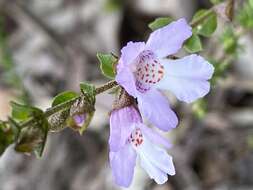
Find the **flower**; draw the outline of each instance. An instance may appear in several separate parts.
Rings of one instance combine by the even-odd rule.
[[[136,158],[140,159],[140,163],[142,168],[147,172],[150,177],[155,180],[158,184],[162,184],[166,182],[168,178],[167,174],[171,175],[175,175],[175,169],[172,161],[172,157],[163,149],[155,144],[159,144],[169,148],[171,147],[171,144],[161,136],[155,132],[151,129],[145,126],[142,122],[141,116],[134,106],[128,106],[123,108],[115,110],[111,113],[110,120],[110,136],[109,140],[110,150],[109,158],[114,180],[119,185],[124,187],[128,187],[131,183],[133,178],[135,165],[136,165]]]
[[[74,115],[73,118],[75,122],[76,126],[81,127],[83,126],[86,120],[86,116],[87,117],[85,113],[84,114]]]
[[[176,53],[182,46],[184,41],[192,35],[191,28],[186,22],[185,19],[180,19],[172,23],[153,32],[150,36],[147,42],[129,42],[121,51],[121,55],[117,69],[116,81],[132,96],[137,98],[139,107],[141,114],[149,120],[153,124],[162,130],[165,131],[176,127],[178,120],[176,114],[170,109],[168,101],[159,90],[169,90],[180,100],[189,103],[197,99],[206,95],[210,89],[210,85],[208,81],[212,76],[214,70],[213,66],[206,61],[201,56],[194,54],[185,57],[181,59],[174,60],[166,59],[166,56]]]

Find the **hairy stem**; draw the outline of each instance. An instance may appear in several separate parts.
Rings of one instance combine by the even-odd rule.
[[[60,104],[53,107],[49,108],[44,112],[45,116],[45,117],[49,117],[54,114],[66,108],[69,108],[74,102],[80,98],[80,96],[79,96],[75,98]],[[118,85],[116,81],[112,80],[105,84],[96,88],[95,90],[96,94],[97,95],[106,91],[112,88],[117,86]],[[31,125],[35,121],[34,118],[32,118],[24,122],[20,125],[20,128],[24,128]]]
[[[99,87],[97,87],[95,91],[96,91],[96,95],[97,95],[114,87],[118,85],[116,81],[112,80],[113,81],[110,81],[107,83]]]

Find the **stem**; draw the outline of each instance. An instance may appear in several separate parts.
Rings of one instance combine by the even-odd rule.
[[[47,117],[47,118],[56,113],[64,109],[69,107],[81,97],[79,96],[75,98],[70,100],[57,105],[51,108],[48,108],[44,113],[45,117]],[[116,81],[112,80],[105,84],[96,88],[95,90],[96,94],[97,95],[110,89],[118,85]],[[24,122],[20,125],[20,128],[24,128],[30,125],[35,121],[34,118],[32,118]]]
[[[113,80],[111,81],[110,81],[107,83],[101,86],[96,88],[95,90],[96,94],[97,95],[114,87],[117,86],[117,82]]]

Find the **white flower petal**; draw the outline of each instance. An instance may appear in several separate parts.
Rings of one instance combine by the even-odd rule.
[[[181,59],[176,60],[172,60],[166,59],[160,60],[165,69],[165,74],[163,78],[160,82],[156,84],[156,88],[162,89],[169,90],[175,94],[178,99],[185,102],[190,103],[201,97],[205,96],[209,92],[210,88],[210,84],[208,81],[212,76],[214,71],[214,67],[204,59],[200,56],[193,54],[194,55],[187,56]]]
[[[167,174],[171,175],[175,175],[175,170],[171,156],[167,154],[167,152],[163,149],[153,144],[144,136],[144,140],[142,144],[136,148],[136,150],[139,156],[141,161],[141,165],[146,171],[151,178],[155,180],[158,184],[162,184],[166,182],[167,180]]]

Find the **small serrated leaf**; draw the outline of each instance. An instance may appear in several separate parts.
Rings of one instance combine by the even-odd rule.
[[[173,21],[173,19],[169,17],[161,17],[156,19],[147,26],[153,31],[165,26],[169,24]]]
[[[70,91],[66,91],[64,92],[63,92],[54,97],[52,104],[52,108],[53,107],[57,105],[65,102],[75,98],[79,96],[78,95],[76,92]]]
[[[207,18],[203,19],[200,23],[196,25],[195,30],[196,28],[196,33],[203,36],[208,37],[210,37],[215,31],[217,27],[217,16],[215,12],[212,12]],[[192,22],[196,22],[195,21],[200,19],[203,15],[207,14],[209,10],[202,9],[195,13],[195,15],[193,17]]]
[[[196,53],[202,51],[202,44],[201,40],[198,35],[194,34],[185,42],[184,47],[185,50],[190,53]]]
[[[118,60],[116,57],[111,54],[109,54],[97,53],[97,57],[100,63],[100,69],[103,75],[107,77],[107,78],[114,79],[116,74],[115,70],[115,66]]]
[[[25,105],[22,105],[18,103],[12,101],[11,103],[10,101],[10,104],[12,108],[12,117],[17,120],[22,121],[26,120],[33,116],[35,116],[44,112],[38,108]]]
[[[91,84],[82,82],[81,84],[80,82],[80,88],[82,92],[88,96],[90,100],[93,100],[90,102],[94,103],[95,99],[96,92],[95,90],[95,86]]]

